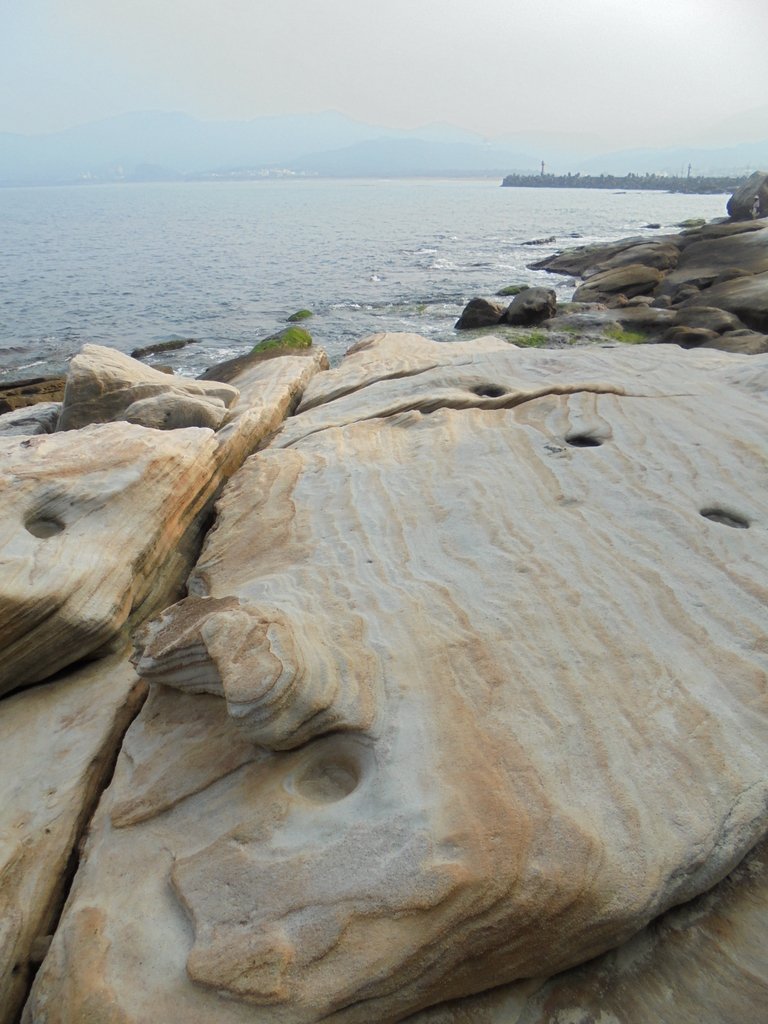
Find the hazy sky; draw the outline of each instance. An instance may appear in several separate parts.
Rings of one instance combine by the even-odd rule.
[[[139,110],[183,111],[205,119],[249,119],[260,115],[337,110],[360,120],[405,129],[440,120],[492,137],[528,130],[590,133],[613,145],[662,145],[695,141],[745,141],[768,138],[765,116],[768,91],[768,3],[764,0],[0,0],[0,130],[33,133],[55,130],[118,113]],[[707,133],[730,119],[728,133],[716,139]],[[743,114],[762,106],[763,117]]]

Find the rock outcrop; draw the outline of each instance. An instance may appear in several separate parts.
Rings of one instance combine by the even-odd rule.
[[[755,171],[740,188],[736,190],[729,200],[727,206],[728,216],[735,220],[748,220],[768,216],[768,173],[761,171]]]
[[[127,629],[176,599],[200,544],[212,500],[224,481],[296,404],[307,381],[328,361],[320,350],[304,358],[275,358],[240,375],[221,429],[177,429],[166,421],[160,430],[123,422],[101,423],[53,434],[59,404],[35,405],[0,417],[0,486],[5,499],[0,584],[0,691],[19,690],[2,701],[0,744],[3,751],[0,796],[0,1024],[16,1024],[36,968],[44,958],[78,859],[79,845],[110,776],[126,729],[146,697],[147,687],[130,666],[125,648]],[[98,352],[87,353],[96,392],[110,392],[116,361],[128,377],[141,375],[125,358],[104,357],[104,386],[98,384]],[[98,996],[84,1004],[63,1001],[61,1009],[80,1024],[109,1012]],[[193,399],[187,392],[162,392],[136,402],[165,403],[175,418]],[[253,745],[233,742],[225,764],[253,757]],[[195,770],[189,762],[179,774],[188,787]],[[211,769],[199,764],[199,785],[207,786]],[[208,397],[207,406],[224,410],[223,400]],[[173,791],[174,781],[166,777],[164,785]]]
[[[4,699],[0,716],[0,741],[3,767],[0,776],[0,1024],[16,1024],[35,970],[44,957],[70,880],[78,845],[109,775],[125,731],[144,700],[146,689],[124,657],[117,656],[83,667],[46,684]]]
[[[647,323],[634,324],[646,333],[648,341],[672,341],[688,347],[704,345],[725,350],[756,353],[768,351],[768,221],[762,220],[714,222],[651,240],[633,237],[603,246],[587,246],[562,253],[530,265],[534,269],[581,276],[584,280],[573,295],[576,302],[604,303],[615,308],[595,317],[605,328],[615,322],[632,329],[628,302],[646,301],[659,310],[672,307],[677,313],[675,324],[665,323],[650,311]],[[701,308],[710,309],[709,319],[716,318],[718,326],[702,328],[715,334],[702,334]],[[545,324],[553,333],[573,325],[556,317]],[[737,339],[742,332],[752,332],[749,344]]]
[[[638,946],[661,985],[681,971],[662,924],[657,945],[642,946],[650,921],[714,888],[765,837],[768,796],[765,618],[768,571],[765,433],[766,360],[662,346],[570,351],[520,350],[496,340],[450,345],[379,335],[356,347],[338,370],[316,376],[294,418],[230,480],[184,598],[138,634],[137,666],[151,683],[151,696],[127,734],[111,786],[100,803],[65,912],[26,1007],[24,1024],[193,1020],[197,1024],[391,1024],[440,1001],[463,998],[504,983],[520,983],[523,1000],[543,994],[566,1015],[599,991],[600,956]],[[734,882],[746,900],[739,921],[759,949],[764,919],[751,914],[755,874]],[[554,975],[583,969],[582,1003]],[[501,1020],[565,1020],[510,1014]]]
[[[58,430],[65,431],[78,429],[86,425],[124,419],[127,411],[141,400],[174,397],[211,403],[215,410],[230,406],[237,397],[237,389],[227,384],[190,380],[173,376],[147,366],[116,350],[96,345],[86,345],[70,364]],[[155,416],[146,425],[156,427]]]
[[[4,493],[0,589],[0,693],[43,679],[77,660],[90,656],[114,640],[136,608],[142,605],[158,585],[166,560],[193,556],[190,535],[200,526],[195,522],[215,492],[216,442],[212,431],[196,430],[158,432],[122,422],[47,435],[7,439],[0,449],[0,492]]]

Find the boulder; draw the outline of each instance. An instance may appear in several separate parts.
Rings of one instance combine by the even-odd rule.
[[[768,333],[768,270],[762,273],[738,277],[710,287],[702,296],[697,295],[680,302],[680,315],[684,316],[687,309],[701,304],[701,299],[705,298],[707,305],[714,306],[730,313],[744,325],[760,333]],[[765,241],[768,246],[768,232]]]
[[[373,1024],[390,1024],[435,1003],[506,983],[551,977],[619,947],[661,914],[713,888],[765,834],[768,766],[764,716],[759,714],[768,664],[761,637],[766,602],[768,505],[763,480],[765,360],[658,345],[552,351],[514,348],[492,339],[462,360],[450,345],[385,336],[367,340],[338,369],[314,378],[311,400],[228,484],[184,601],[168,609],[140,635],[136,661],[153,694],[129,731],[110,788],[100,803],[65,912],[28,1003],[25,1024],[76,1024],[96,1006],[101,1019],[130,1024],[151,1020],[194,1020],[196,1024]]]
[[[455,325],[455,329],[466,330],[498,325],[505,316],[506,308],[500,304],[480,297],[476,297],[470,300],[465,306],[459,319]]]
[[[89,427],[79,431],[4,440],[0,450],[0,491],[4,495],[0,553],[3,568],[0,583],[0,693],[40,680],[114,641],[134,610],[148,601],[153,591],[162,592],[162,572],[167,562],[192,553],[185,546],[197,539],[198,518],[216,489],[216,443],[212,432],[197,429],[162,433],[123,422]]]
[[[103,423],[120,419],[128,408],[139,400],[164,396],[192,397],[200,401],[214,400],[213,404],[219,409],[222,401],[228,408],[237,397],[237,389],[222,383],[203,382],[170,376],[145,365],[113,349],[95,345],[86,345],[70,363],[59,426],[60,431],[78,429],[91,423]]]
[[[677,344],[684,348],[693,348],[715,341],[720,337],[718,332],[701,327],[696,327],[680,324],[669,328],[664,334],[663,341]]]
[[[735,191],[728,201],[727,206],[728,215],[734,220],[752,220],[768,216],[768,172],[762,171],[756,171],[748,178],[746,182]]]
[[[735,315],[715,306],[701,305],[690,305],[686,303],[677,310],[675,319],[677,324],[692,328],[702,328],[720,334],[728,331],[742,329],[743,325]],[[710,292],[706,292],[701,298],[708,298]]]
[[[253,349],[243,355],[232,358],[213,365],[201,374],[198,379],[202,381],[219,381],[225,383],[230,383],[239,375],[268,361],[288,357],[302,357],[309,360],[308,365],[314,365],[317,358],[317,353],[321,353],[321,360],[323,350],[307,347],[303,349],[289,349],[276,346],[265,349]]]
[[[575,301],[599,301],[607,296],[612,296],[620,293],[629,298],[639,295],[652,293],[663,277],[662,272],[654,267],[648,267],[639,263],[633,263],[597,273],[590,277],[586,283],[577,288],[573,297]]]
[[[516,326],[525,326],[537,324],[552,318],[556,312],[556,295],[554,290],[541,287],[531,287],[514,297],[507,309],[504,318],[506,323]]]
[[[636,264],[660,270],[668,270],[676,266],[680,255],[680,248],[668,241],[647,241],[643,243],[632,245],[607,259],[596,262],[593,266],[586,268],[581,276],[587,280],[600,273]]]
[[[211,397],[203,399],[189,395],[166,393],[138,400],[117,415],[117,419],[144,426],[162,430],[172,430],[190,427],[203,427],[216,430],[222,425],[227,413],[226,406],[221,399]]]
[[[711,347],[724,351],[751,355],[760,354],[768,352],[768,335],[746,329],[742,330],[730,331],[720,335],[715,339],[705,342],[703,347]]]
[[[33,435],[54,432],[60,415],[61,404],[57,402],[42,402],[23,407],[13,411],[0,414],[0,436],[21,435]]]
[[[742,276],[768,273],[768,224],[759,221],[751,230],[721,235],[703,235],[684,248],[676,267],[668,272],[656,294],[668,294],[673,296],[673,301],[678,301],[676,293],[683,284],[707,289],[721,275],[739,271]],[[707,304],[718,305],[707,297]]]
[[[43,679],[73,661],[91,655],[118,637],[140,611],[146,615],[168,581],[189,566],[206,511],[222,483],[296,405],[306,384],[328,359],[319,349],[310,356],[265,360],[236,377],[240,388],[222,384],[206,385],[236,400],[227,413],[227,423],[216,433],[199,427],[161,431],[120,421],[37,437],[7,438],[0,447],[0,490],[6,497],[0,556],[5,565],[0,581],[0,692]],[[224,403],[212,395],[196,405],[189,392],[174,394],[166,392],[136,403],[147,423],[153,418],[146,412],[168,401],[170,417],[191,406],[199,424],[202,406],[221,420]]]
[[[529,269],[546,270],[553,273],[580,276],[589,268],[605,262],[635,246],[647,244],[649,240],[643,236],[633,236],[610,243],[602,243],[575,247],[527,265]],[[654,241],[664,240],[658,238]]]

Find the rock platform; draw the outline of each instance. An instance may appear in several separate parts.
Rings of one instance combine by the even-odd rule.
[[[40,959],[23,1024],[142,1024],[163,1019],[213,1024],[557,1024],[567,1022],[757,1024],[768,999],[765,841],[768,823],[768,655],[764,637],[768,574],[765,420],[768,357],[657,345],[523,350],[494,337],[440,344],[412,335],[376,335],[355,346],[336,370],[302,357],[265,361],[237,379],[224,425],[164,431],[132,424],[90,425],[71,434],[122,429],[168,439],[198,435],[216,476],[215,520],[180,593],[183,558],[116,632],[112,650],[5,698],[15,771],[6,774],[2,826],[7,927],[0,943],[12,1024]],[[134,637],[133,670],[124,651],[129,627]],[[93,504],[92,535],[107,514]]]

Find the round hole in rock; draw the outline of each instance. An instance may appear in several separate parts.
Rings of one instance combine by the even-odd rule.
[[[745,519],[737,514],[718,508],[706,508],[699,511],[701,516],[711,521],[734,528],[741,529],[745,529],[749,528],[749,522]]]
[[[491,384],[486,384],[484,385],[480,385],[472,389],[473,393],[481,397],[498,398],[503,396],[508,393],[506,389],[500,386]]]
[[[46,539],[61,533],[65,528],[63,523],[55,517],[47,516],[35,516],[26,520],[24,525],[28,532],[37,538]]]
[[[343,799],[356,789],[359,783],[359,769],[351,760],[337,759],[320,760],[310,766],[294,780],[294,786],[297,792],[307,799],[317,803],[328,803],[337,802]]]
[[[601,439],[591,435],[585,434],[576,434],[565,438],[567,444],[576,447],[584,448],[589,447],[596,447],[600,446],[604,443]]]

